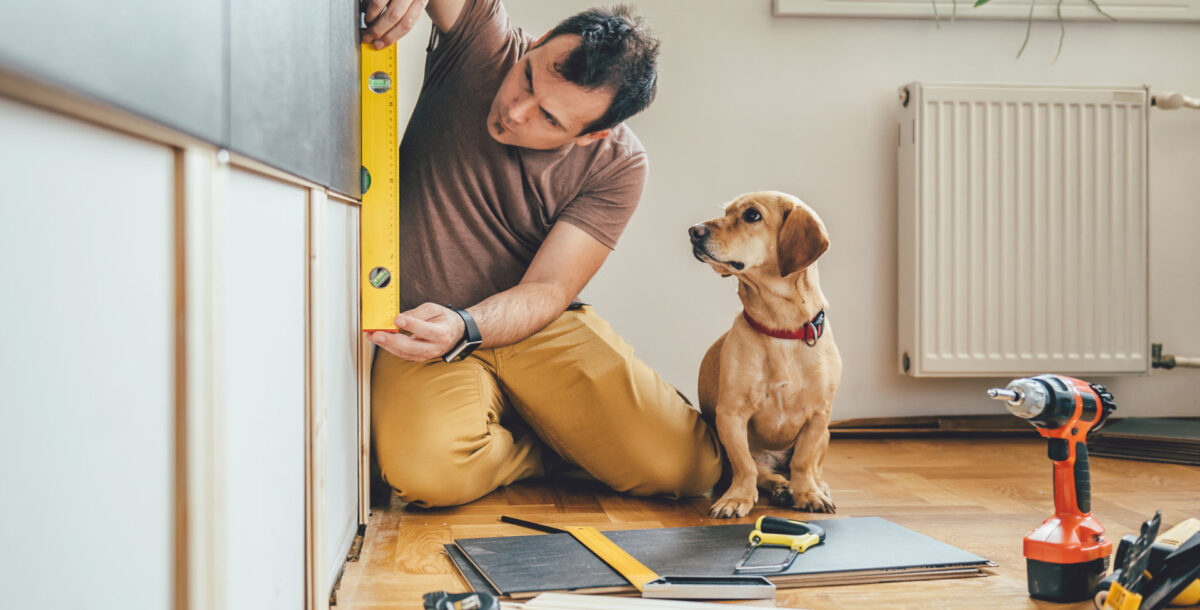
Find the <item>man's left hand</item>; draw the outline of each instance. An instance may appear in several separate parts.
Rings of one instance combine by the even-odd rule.
[[[461,339],[465,331],[465,325],[461,317],[452,310],[433,303],[425,303],[417,307],[397,315],[394,322],[401,332],[397,333],[377,331],[370,335],[371,341],[400,358],[416,362],[422,362],[440,357],[452,349]]]

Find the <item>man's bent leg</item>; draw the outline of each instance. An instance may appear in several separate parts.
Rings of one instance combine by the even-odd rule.
[[[716,434],[671,385],[633,355],[633,350],[589,306],[577,311],[568,311],[538,333],[514,345],[495,350],[497,371],[502,386],[515,408],[549,446],[616,490],[642,495],[660,494],[675,497],[699,495],[714,485],[721,472],[721,450]]]
[[[522,478],[541,474],[543,445],[530,433],[515,435],[499,423],[506,403],[497,386],[492,367],[476,356],[451,364],[439,360],[422,363],[405,361],[381,349],[376,354],[372,377],[372,426],[373,444],[384,480],[395,489],[403,500],[424,506],[448,506],[470,502],[501,486]]]

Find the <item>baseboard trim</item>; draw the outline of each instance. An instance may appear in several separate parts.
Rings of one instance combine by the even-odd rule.
[[[874,437],[889,437],[1020,436],[1037,437],[1037,432],[1032,426],[1011,415],[983,415],[979,416],[934,416],[862,418],[835,421],[830,424],[830,435],[835,438]]]
[[[974,437],[987,436],[1020,437],[1038,437],[1036,429],[1015,416],[1007,415],[981,415],[977,416],[926,416],[871,418],[859,418],[834,421],[829,426],[832,438],[905,437]],[[1167,417],[1161,419],[1190,420],[1200,419],[1193,417]],[[1126,418],[1115,417],[1110,419],[1110,424]]]

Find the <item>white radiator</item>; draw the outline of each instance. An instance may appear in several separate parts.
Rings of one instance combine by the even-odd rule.
[[[1048,372],[1075,374],[1145,373],[1149,370],[1147,306],[1147,240],[1148,93],[1145,88],[935,84],[915,83],[902,88],[898,131],[899,245],[898,357],[901,370],[911,376],[1008,376]]]

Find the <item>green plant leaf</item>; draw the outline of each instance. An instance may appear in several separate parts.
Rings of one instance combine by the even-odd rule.
[[[973,6],[974,7],[976,8],[985,4],[990,1],[988,0],[976,0],[976,1]]]
[[[1020,58],[1027,45],[1030,38],[1033,20],[1033,17],[1036,0],[1030,0],[1030,8],[1027,23],[1027,28],[1024,40],[1018,52],[1017,58]]]

